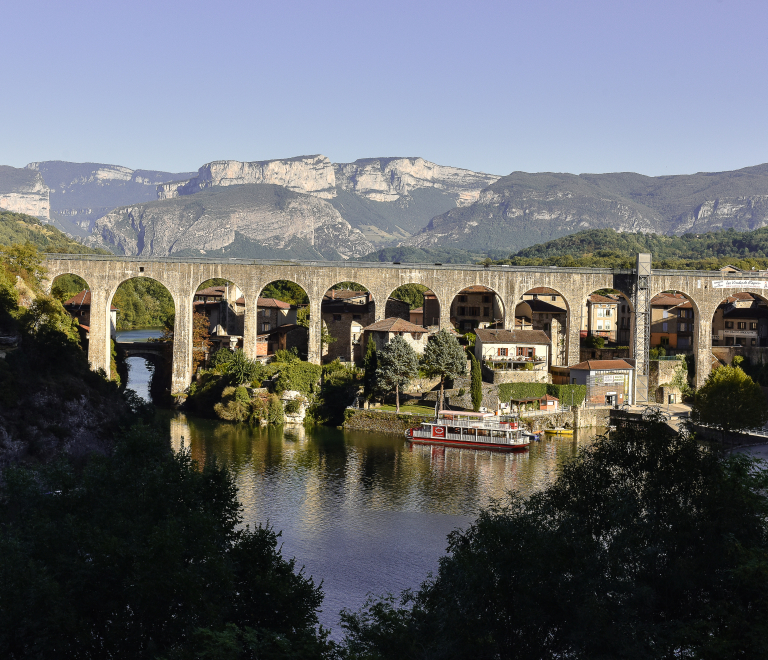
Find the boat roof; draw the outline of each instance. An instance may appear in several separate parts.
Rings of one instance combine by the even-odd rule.
[[[440,410],[438,414],[441,415],[464,416],[481,418],[499,416],[495,414],[497,413],[491,411],[487,412],[458,411],[449,410]]]

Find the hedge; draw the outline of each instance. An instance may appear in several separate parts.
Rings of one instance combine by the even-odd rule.
[[[523,399],[540,398],[547,394],[558,398],[561,406],[571,406],[571,396],[573,392],[573,405],[581,405],[586,396],[586,385],[559,385],[539,383],[503,383],[498,386],[499,400],[505,403],[513,399]]]

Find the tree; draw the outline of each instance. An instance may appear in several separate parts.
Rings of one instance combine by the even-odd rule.
[[[0,245],[0,256],[8,269],[13,274],[21,277],[35,288],[39,288],[43,277],[47,274],[46,268],[42,264],[43,260],[43,256],[38,250],[37,246],[30,242],[27,242],[22,244]]]
[[[368,342],[364,359],[364,392],[366,397],[370,398],[375,388],[376,382],[376,371],[378,367],[377,350],[373,337],[369,335]]]
[[[410,283],[399,286],[392,294],[391,297],[400,300],[409,304],[410,309],[414,309],[423,306],[424,302],[424,292],[429,289],[424,285]]]
[[[143,426],[135,426],[121,437],[111,455],[92,457],[84,466],[61,462],[38,468],[7,468],[0,489],[0,557],[0,656],[7,659],[35,657],[145,659],[327,657],[329,649],[325,631],[318,629],[317,612],[322,600],[322,590],[279,552],[279,534],[269,527],[244,527],[232,474],[212,460],[199,467],[187,451],[169,452],[166,439]],[[241,653],[222,653],[227,637]]]
[[[483,395],[482,388],[482,374],[481,365],[474,355],[471,355],[471,381],[470,388],[473,410],[477,412],[481,407]]]
[[[510,494],[510,500],[483,511],[472,525],[449,535],[448,555],[440,559],[438,572],[414,592],[405,592],[399,602],[392,597],[372,600],[358,613],[343,612],[347,658],[521,659],[570,658],[577,660],[600,658],[756,658],[768,655],[768,473],[743,455],[728,455],[701,447],[690,434],[672,434],[661,418],[626,424],[582,450],[575,460],[565,465],[553,486],[526,498]]]
[[[378,352],[378,367],[376,371],[379,386],[388,390],[395,389],[397,412],[400,412],[399,395],[400,388],[405,386],[418,374],[418,358],[413,348],[401,336],[394,336],[389,343]]]
[[[768,420],[768,406],[761,388],[740,367],[728,366],[721,366],[711,372],[705,383],[697,392],[692,412],[693,422],[712,426],[720,430],[724,441],[728,434],[752,428],[762,427]]]
[[[428,376],[440,376],[440,406],[444,399],[444,385],[446,378],[453,378],[466,373],[466,355],[455,336],[444,328],[430,338],[425,349],[423,360],[424,368]]]

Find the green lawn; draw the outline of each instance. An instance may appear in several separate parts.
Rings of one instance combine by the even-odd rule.
[[[434,402],[430,405],[419,404],[411,405],[405,405],[401,403],[400,410],[401,413],[408,412],[419,414],[434,414]],[[374,410],[391,411],[396,412],[396,405],[383,405],[379,407],[371,409]]]

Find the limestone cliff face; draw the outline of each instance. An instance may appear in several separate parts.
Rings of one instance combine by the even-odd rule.
[[[152,256],[217,254],[257,258],[284,258],[295,252],[296,257],[310,258],[345,259],[357,257],[372,251],[373,247],[358,230],[353,229],[329,203],[314,196],[292,192],[281,186],[265,184],[251,184],[205,190],[193,195],[119,208],[97,220],[93,234],[86,242],[90,245],[109,249],[119,254]]]
[[[761,165],[736,171],[660,177],[648,177],[632,173],[574,175],[549,173],[532,174],[516,172],[502,178],[483,191],[471,206],[451,210],[432,218],[426,227],[400,244],[416,247],[452,246],[481,252],[496,250],[511,252],[585,229],[596,228],[612,228],[618,231],[669,234],[710,231],[725,228],[752,230],[768,225],[768,165]]]
[[[480,173],[458,168],[438,165],[417,157],[415,158],[381,158],[361,159],[351,163],[334,164],[337,185],[373,201],[388,202],[396,201],[408,195],[413,190],[421,188],[433,188],[455,194],[457,206],[466,206],[477,200],[481,190],[498,180],[498,176]]]
[[[10,211],[35,216],[47,222],[50,218],[50,206],[49,189],[40,174],[23,168],[16,168],[8,166],[0,166],[0,208]]]
[[[160,183],[186,177],[191,173],[173,173],[145,170],[134,170],[123,166],[94,163],[75,163],[63,161],[30,162],[26,167],[27,171],[38,173],[50,188],[50,214],[52,223],[63,231],[76,236],[85,236],[90,233],[96,220],[118,206],[154,200],[156,196],[156,187]]]
[[[329,199],[335,196],[335,176],[333,167],[328,158],[320,155],[277,160],[249,162],[231,161],[215,161],[202,166],[195,177],[185,181],[167,183],[157,186],[157,199],[169,199],[192,194],[211,187],[250,184],[273,184],[283,186],[295,192],[308,193],[318,197]]]

